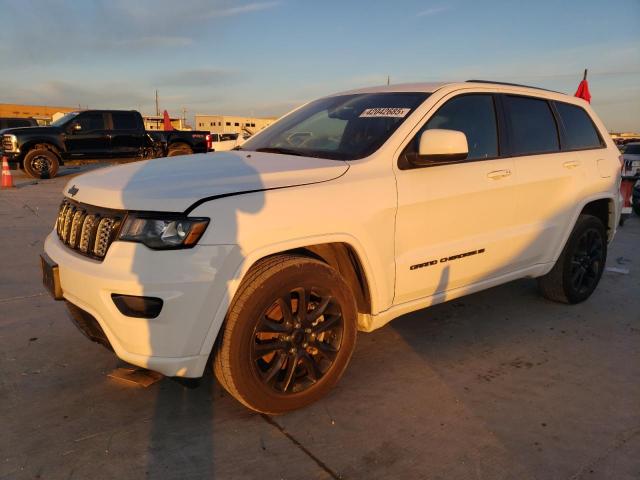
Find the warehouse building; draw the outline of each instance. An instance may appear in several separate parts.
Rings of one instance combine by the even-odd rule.
[[[48,125],[53,121],[56,114],[64,114],[73,111],[77,111],[79,108],[70,107],[48,106],[31,105],[11,104],[0,104],[0,117],[27,118],[33,118],[37,121],[39,125]]]
[[[196,130],[207,130],[213,133],[218,133],[223,134],[230,133],[246,135],[252,135],[272,124],[278,117],[246,117],[222,115],[213,115],[195,114],[195,126]]]

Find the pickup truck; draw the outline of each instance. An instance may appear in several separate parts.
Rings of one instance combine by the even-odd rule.
[[[227,151],[232,150],[237,147],[244,143],[244,139],[241,135],[236,133],[224,134],[215,133],[211,133],[206,136],[207,145],[208,151]]]
[[[136,111],[108,110],[86,110],[69,113],[45,127],[12,128],[2,131],[1,154],[8,157],[9,163],[24,169],[27,174],[35,178],[51,178],[56,175],[60,165],[69,160],[94,159],[145,159],[207,152],[206,131],[146,131],[141,114]]]

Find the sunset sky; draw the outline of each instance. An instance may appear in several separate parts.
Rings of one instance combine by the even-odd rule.
[[[248,1],[162,0],[46,1],[0,0],[2,23],[0,31],[0,103],[20,103],[103,108],[131,108],[154,113],[154,91],[158,88],[162,108],[177,116],[185,106],[189,119],[196,113],[279,115],[296,105],[322,95],[354,87],[386,83],[388,74],[392,83],[480,78],[535,85],[573,94],[584,69],[588,68],[593,105],[610,130],[640,130],[640,0],[577,1],[481,2],[462,0],[434,2],[414,1]]]

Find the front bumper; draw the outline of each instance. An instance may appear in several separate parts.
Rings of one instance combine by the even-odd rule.
[[[93,317],[100,327],[117,356],[129,363],[160,372],[168,376],[197,377],[202,375],[212,347],[204,344],[212,328],[215,314],[239,265],[238,247],[233,245],[201,246],[186,250],[154,251],[140,244],[127,242],[114,242],[102,262],[84,257],[64,246],[53,231],[45,241],[45,252],[58,264],[60,281],[64,299]],[[163,307],[158,317],[150,319],[125,316],[118,310],[111,297],[112,293],[130,295],[157,297],[163,299]]]

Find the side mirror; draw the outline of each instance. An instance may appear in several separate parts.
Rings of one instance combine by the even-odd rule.
[[[468,155],[468,146],[466,136],[463,132],[454,130],[438,129],[432,129],[423,131],[419,140],[419,146],[417,155],[409,155],[409,161],[415,166],[426,166],[441,163],[449,163],[466,159]]]
[[[80,123],[74,122],[71,126],[72,133],[73,132],[78,132],[82,130],[82,127]]]

